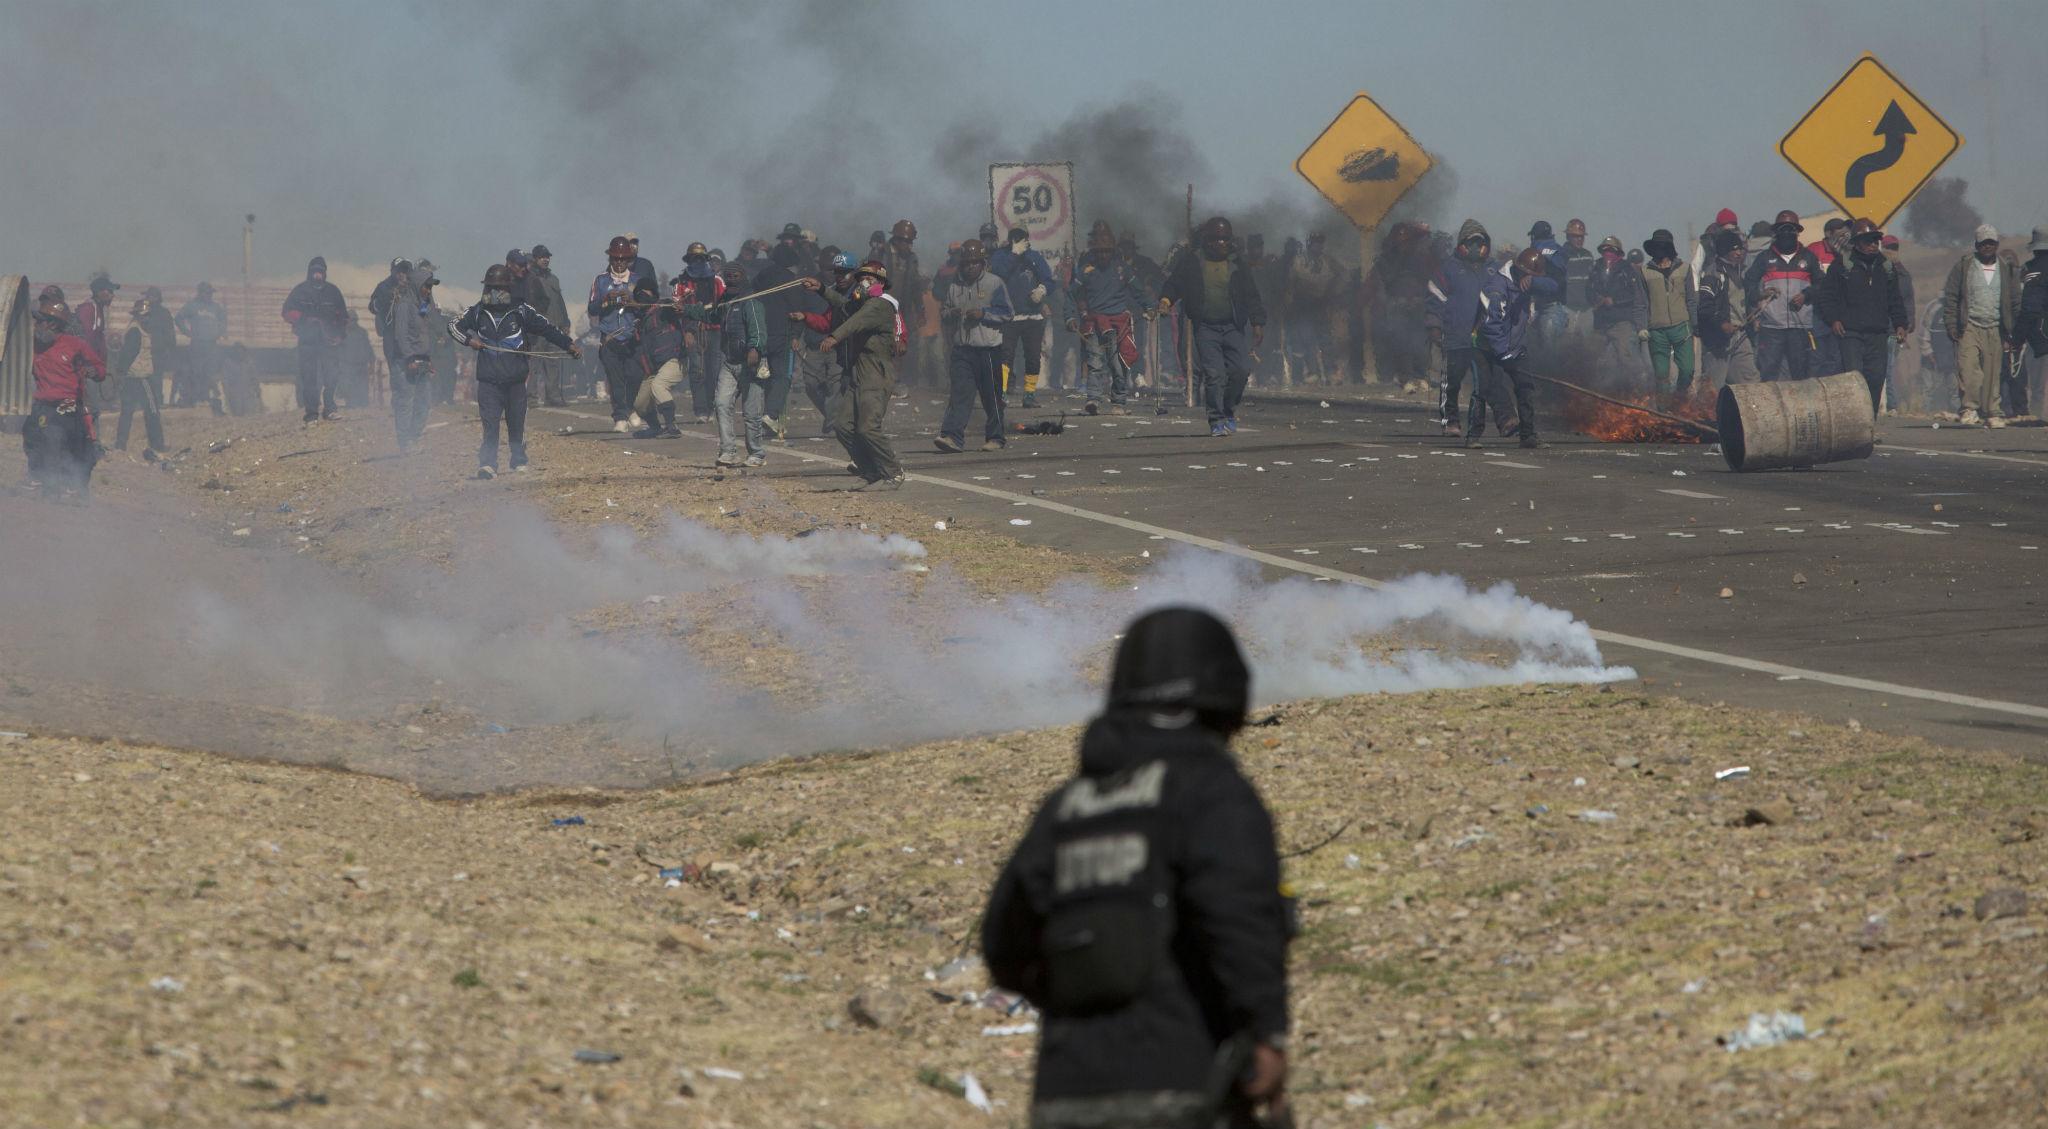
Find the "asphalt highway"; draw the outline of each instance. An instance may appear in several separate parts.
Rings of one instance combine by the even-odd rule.
[[[1200,414],[1171,404],[1162,416],[1147,402],[1126,416],[1078,416],[1078,400],[1011,414],[1014,424],[1066,415],[1063,435],[1013,436],[1007,452],[942,455],[930,445],[941,407],[929,393],[897,401],[888,421],[912,481],[893,498],[939,517],[973,521],[1069,551],[1131,557],[1165,539],[1211,545],[1258,559],[1267,569],[1359,583],[1420,571],[1458,574],[1477,586],[1505,580],[1542,602],[1571,611],[1602,633],[1603,658],[1636,667],[1647,687],[1699,699],[1792,709],[1957,744],[2048,755],[2048,428],[1934,429],[1925,421],[1883,420],[1874,457],[1798,471],[1733,474],[1712,445],[1607,443],[1561,431],[1553,403],[1543,413],[1552,447],[1524,452],[1510,439],[1491,439],[1477,452],[1439,436],[1422,397],[1329,394],[1249,396],[1236,437],[1212,439]],[[843,456],[807,412],[791,422],[792,445],[756,474],[812,478],[821,489],[843,484]],[[634,442],[635,449],[709,462],[708,426],[668,443]],[[576,428],[594,441],[618,440],[575,409]]]

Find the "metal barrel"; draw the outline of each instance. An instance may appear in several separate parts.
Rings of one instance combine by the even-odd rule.
[[[32,392],[33,332],[31,320],[32,309],[26,277],[21,275],[0,275],[0,417],[27,414]]]
[[[1802,468],[1835,461],[1869,458],[1874,446],[1874,419],[1867,382],[1857,371],[1817,379],[1728,385],[1720,392],[1717,407],[1721,451],[1730,469],[1742,472],[1791,467]]]

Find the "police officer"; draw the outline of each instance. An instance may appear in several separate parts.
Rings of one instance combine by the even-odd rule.
[[[1130,626],[1114,661],[1106,709],[1082,735],[1079,774],[1047,798],[997,882],[983,924],[982,947],[994,983],[1025,995],[1044,1012],[1031,1117],[1033,1129],[1168,1128],[1245,1124],[1256,1104],[1284,1113],[1288,1014],[1286,951],[1289,930],[1271,817],[1229,753],[1228,740],[1244,724],[1250,673],[1230,630],[1213,615],[1186,607],[1148,613]]]

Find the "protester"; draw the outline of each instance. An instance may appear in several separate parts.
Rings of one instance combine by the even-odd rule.
[[[1562,299],[1562,286],[1568,274],[1563,247],[1555,241],[1552,225],[1546,220],[1536,220],[1528,232],[1529,246],[1542,254],[1549,274],[1560,283],[1559,295],[1538,302],[1534,312],[1535,319],[1530,346],[1532,351],[1541,352],[1553,349],[1563,340],[1568,322],[1568,309]]]
[[[697,314],[684,313],[684,376],[689,383],[694,423],[703,424],[712,421],[717,386],[724,366],[724,352],[719,338],[723,320],[715,305],[724,297],[725,284],[716,255],[701,242],[693,242],[686,248],[683,271],[673,283],[672,299],[679,309],[695,308]]]
[[[786,314],[796,308],[795,299],[802,289],[792,285],[802,264],[799,231],[793,223],[785,227],[784,234],[767,252],[764,264],[752,276],[751,283],[754,293],[762,293],[788,287],[755,300],[761,304],[765,328],[763,362],[768,374],[764,398],[763,423],[773,440],[786,443],[788,400],[796,374],[796,357],[792,346],[796,328]]]
[[[1113,662],[1105,709],[1082,733],[1077,774],[1044,801],[995,883],[981,927],[981,948],[995,985],[1021,994],[1044,1013],[1029,1123],[1036,1129],[1240,1126],[1262,1104],[1273,1117],[1285,1117],[1288,1025],[1287,948],[1291,933],[1271,815],[1230,754],[1229,740],[1244,725],[1251,675],[1230,629],[1205,611],[1172,606],[1142,616],[1127,628]]]
[[[1958,383],[1962,406],[1961,424],[2003,428],[2007,424],[2000,406],[2001,385],[2006,381],[2006,353],[2014,350],[2014,333],[2017,327],[2020,285],[2018,264],[2011,252],[2001,252],[1998,231],[1988,224],[1977,227],[1973,252],[1962,256],[1949,274],[1943,290],[1942,324],[1950,340],[1957,344]]]
[[[174,319],[175,328],[188,337],[178,374],[186,381],[188,403],[206,402],[216,417],[224,414],[218,387],[219,341],[227,329],[226,309],[214,300],[214,289],[210,282],[203,281],[198,284],[194,298],[181,307]]]
[[[2048,356],[2048,225],[2034,227],[2029,248],[2031,257],[2023,266],[2021,278],[2022,296],[2015,340],[2024,346],[2029,346],[2036,361]]]
[[[1900,288],[1907,311],[1907,338],[1893,338],[1888,347],[1887,371],[1884,415],[1897,415],[1896,385],[1899,371],[1897,358],[1907,339],[1919,329],[1919,308],[1912,274],[1902,259],[1900,239],[1888,233],[1882,236],[1881,245],[1885,259],[1889,263]]]
[[[528,353],[537,337],[576,357],[581,351],[570,336],[525,304],[515,302],[511,292],[514,280],[511,270],[500,263],[489,268],[482,281],[483,297],[458,319],[455,328],[469,347],[476,351],[476,397],[482,432],[477,479],[494,479],[498,460],[500,420],[504,423],[510,447],[510,466],[516,472],[527,470],[528,462],[523,433],[528,399],[523,385],[528,376]]]
[[[803,276],[817,283],[816,288],[807,283],[788,292],[792,296],[784,313],[792,334],[793,383],[799,384],[821,417],[821,438],[834,436],[835,403],[841,379],[839,364],[829,351],[818,348],[829,328],[830,308],[818,292],[827,285],[846,291],[858,264],[852,255],[829,246],[818,251],[810,274]]]
[[[1619,237],[1609,235],[1598,246],[1599,255],[1588,278],[1587,293],[1592,309],[1592,327],[1600,342],[1600,365],[1630,388],[1640,384],[1644,370],[1644,344],[1648,341],[1648,289],[1640,270],[1627,261]]]
[[[353,409],[367,406],[370,401],[370,380],[372,371],[375,366],[377,349],[370,340],[368,331],[363,328],[357,315],[352,311],[347,315],[340,352],[338,398],[343,407]]]
[[[984,414],[983,451],[999,451],[1006,446],[1004,405],[999,384],[998,360],[1011,311],[1006,283],[988,269],[988,254],[981,239],[963,241],[957,270],[945,287],[939,320],[949,334],[949,397],[935,446],[943,453],[958,453],[965,448],[965,430],[977,398]]]
[[[528,301],[541,316],[566,332],[571,329],[570,316],[558,276],[551,269],[551,251],[543,244],[536,244],[529,253],[530,267],[527,277]],[[560,357],[534,357],[532,361],[536,375],[529,395],[538,397],[545,407],[566,407],[567,399],[564,383],[564,362]]]
[[[676,425],[674,390],[684,379],[685,331],[681,308],[672,302],[654,304],[639,318],[637,358],[641,375],[633,411],[645,426],[630,433],[634,439],[679,438],[683,435]]]
[[[1135,325],[1140,362],[1133,369],[1139,389],[1163,380],[1172,350],[1160,347],[1158,320],[1149,314],[1156,305],[1165,280],[1163,271],[1156,261],[1140,253],[1140,243],[1134,234],[1125,231],[1119,238],[1117,250],[1136,293],[1136,308],[1141,314]],[[987,230],[993,231],[993,225],[987,225]],[[1150,371],[1154,366],[1161,371]]]
[[[88,285],[89,297],[87,302],[70,315],[70,329],[85,342],[104,371],[112,355],[108,341],[113,296],[121,288],[104,273],[94,274]],[[86,384],[84,398],[87,409],[95,414],[118,409],[119,382],[102,380]],[[50,290],[57,290],[54,296],[59,303],[64,301],[62,291],[47,287],[43,298],[51,297]]]
[[[423,435],[431,404],[434,375],[433,353],[435,338],[442,335],[444,326],[432,292],[439,281],[430,271],[411,270],[392,297],[392,350],[397,357],[389,365],[391,404],[399,454],[407,454]]]
[[[120,410],[115,449],[126,451],[134,414],[139,411],[143,416],[149,451],[160,454],[168,451],[161,416],[161,393],[160,376],[163,367],[157,359],[161,337],[153,328],[154,315],[162,313],[161,308],[153,306],[149,296],[156,288],[151,288],[131,307],[129,323],[112,366],[120,379]]]
[[[1873,414],[1881,412],[1883,392],[1888,379],[1891,343],[1905,339],[1911,314],[1891,263],[1882,254],[1883,233],[1868,218],[1855,221],[1848,253],[1836,257],[1828,269],[1816,300],[1820,318],[1827,324],[1842,370],[1860,372],[1869,388]]]
[[[1560,252],[1564,265],[1562,300],[1566,308],[1568,317],[1567,334],[1582,335],[1590,331],[1594,298],[1587,287],[1599,256],[1586,246],[1588,230],[1583,220],[1574,217],[1567,222],[1565,244]]]
[[[898,305],[907,332],[906,345],[918,338],[925,316],[924,298],[931,284],[922,272],[914,246],[918,233],[916,225],[903,218],[893,225],[881,260],[887,269],[890,282],[889,292]],[[908,359],[911,363],[904,366],[900,383],[906,388],[935,386],[940,378],[939,372],[928,372],[918,363],[920,358],[912,354]]]
[[[1534,298],[1556,285],[1540,252],[1532,248],[1521,251],[1513,262],[1490,273],[1484,284],[1481,304],[1484,310],[1477,336],[1481,351],[1496,375],[1482,385],[1488,399],[1512,394],[1519,422],[1518,443],[1525,450],[1548,446],[1538,438],[1533,401],[1533,381],[1524,368],[1529,327],[1533,320]],[[1483,422],[1481,405],[1474,404],[1466,434],[1466,447],[1478,447]]]
[[[1703,375],[1709,386],[1717,388],[1759,380],[1753,336],[1753,319],[1745,276],[1746,244],[1740,232],[1726,226],[1716,234],[1715,253],[1700,278],[1694,314],[1704,352]]]
[[[1771,245],[1751,260],[1745,280],[1748,302],[1758,325],[1755,332],[1757,363],[1762,381],[1806,379],[1810,375],[1814,327],[1810,291],[1823,277],[1814,252],[1798,244],[1801,227],[1798,214],[1784,209],[1773,220]]]
[[[841,382],[833,403],[833,430],[852,461],[850,469],[863,481],[853,489],[896,490],[904,483],[904,474],[883,427],[894,385],[897,342],[906,330],[894,300],[887,292],[889,277],[887,266],[871,259],[854,271],[848,291],[826,286],[819,291],[837,320],[817,345],[821,352],[837,352],[842,364]]]
[[[409,287],[415,264],[403,257],[395,257],[390,261],[388,275],[379,281],[372,291],[367,304],[388,368],[396,374],[402,362],[402,355],[397,352],[393,336],[396,304],[402,292]]]
[[[718,317],[721,367],[713,398],[720,444],[715,466],[764,466],[767,430],[763,421],[767,380],[762,372],[762,351],[766,343],[764,308],[759,300],[745,300],[752,290],[746,266],[736,262],[727,264],[723,272],[723,307],[702,313]],[[743,462],[736,446],[741,434],[734,413],[743,415],[746,455]],[[697,307],[685,306],[682,312],[686,322],[697,314]]]
[[[1832,217],[1824,223],[1823,238],[1809,245],[1821,270],[1818,278],[1824,278],[1834,263],[1849,253],[1850,221],[1840,217]],[[1841,353],[1840,340],[1826,330],[1826,317],[1821,317],[1815,327],[1812,375],[1819,377],[1833,375],[1846,370]]]
[[[1334,359],[1330,353],[1332,306],[1342,268],[1327,253],[1327,237],[1321,232],[1312,232],[1298,253],[1288,256],[1283,265],[1282,301],[1292,376],[1303,382],[1328,383]]]
[[[327,280],[327,262],[317,255],[309,261],[305,280],[294,287],[283,304],[282,316],[291,325],[297,339],[299,400],[305,423],[321,419],[338,419],[337,395],[340,378],[341,350],[348,323],[348,309],[341,291]]]
[[[1131,372],[1137,353],[1132,328],[1136,292],[1123,261],[1115,252],[1115,236],[1106,222],[1098,222],[1089,234],[1087,252],[1072,265],[1064,291],[1064,325],[1083,342],[1086,366],[1083,387],[1085,414],[1096,415],[1102,410],[1102,401],[1107,397],[1109,415],[1125,415],[1131,391]]]
[[[1198,252],[1180,256],[1161,292],[1161,311],[1180,305],[1192,328],[1195,372],[1213,438],[1234,435],[1237,428],[1236,411],[1244,393],[1251,369],[1250,351],[1262,345],[1267,317],[1260,291],[1249,268],[1235,251],[1231,221],[1218,215],[1204,222],[1197,232]]]
[[[1028,230],[1017,225],[1008,230],[1005,243],[990,256],[990,271],[1005,282],[1013,316],[1004,326],[1000,356],[1005,398],[1021,396],[1020,406],[1029,409],[1037,407],[1036,393],[1041,382],[1048,301],[1056,280],[1053,269],[1041,253],[1030,247]],[[983,230],[993,232],[994,224],[989,224]]]
[[[60,499],[66,491],[74,493],[81,504],[89,499],[91,474],[99,455],[91,413],[85,403],[85,385],[107,379],[101,358],[83,338],[71,332],[73,316],[61,299],[44,297],[32,313],[34,359],[31,366],[33,381],[30,410],[23,423],[22,438],[29,483],[46,500]]]
[[[643,276],[636,269],[633,245],[623,236],[614,236],[606,249],[608,268],[593,280],[587,304],[587,315],[599,337],[598,357],[603,369],[615,432],[626,433],[641,425],[634,409],[643,372],[637,355],[639,318],[635,305],[653,300],[655,284],[651,269]]]
[[[1485,399],[1481,383],[1491,375],[1477,336],[1484,313],[1483,297],[1486,281],[1492,273],[1490,233],[1475,219],[1467,219],[1460,227],[1454,252],[1440,262],[1436,275],[1429,283],[1425,326],[1431,342],[1441,354],[1443,364],[1437,413],[1438,423],[1446,436],[1463,436],[1468,428],[1460,425],[1460,396],[1468,378],[1471,382],[1471,431],[1483,428]],[[1504,434],[1507,397],[1493,397],[1495,417]]]
[[[1382,243],[1365,286],[1374,306],[1371,318],[1371,350],[1375,376],[1381,381],[1404,385],[1411,380],[1438,381],[1446,369],[1441,342],[1428,333],[1429,286],[1437,274],[1440,258],[1427,223],[1403,220],[1393,225]]]
[[[1693,342],[1697,298],[1691,266],[1679,260],[1674,235],[1668,229],[1657,229],[1643,247],[1647,262],[1641,276],[1645,282],[1647,343],[1655,388],[1659,394],[1682,398],[1690,394],[1695,365]],[[1676,381],[1669,379],[1675,364]]]

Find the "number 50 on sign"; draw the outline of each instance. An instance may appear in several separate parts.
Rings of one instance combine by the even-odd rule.
[[[1069,161],[990,165],[991,219],[1002,234],[1017,226],[1025,228],[1035,249],[1050,257],[1069,257],[1073,254],[1076,228],[1073,189],[1073,166]]]

